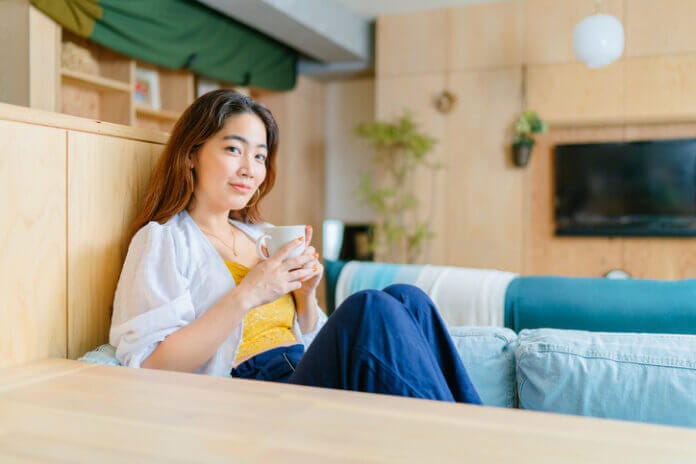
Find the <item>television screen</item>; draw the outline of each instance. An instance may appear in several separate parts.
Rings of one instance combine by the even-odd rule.
[[[555,149],[555,207],[556,233],[560,235],[638,235],[642,236],[667,235],[696,235],[696,139],[658,141],[559,145]]]

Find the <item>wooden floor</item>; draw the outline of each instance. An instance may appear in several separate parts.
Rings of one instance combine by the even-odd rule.
[[[205,376],[102,366],[58,359],[0,370],[0,463],[68,462],[105,463],[120,462],[177,462],[378,463],[555,463],[696,463],[696,430],[445,403]]]

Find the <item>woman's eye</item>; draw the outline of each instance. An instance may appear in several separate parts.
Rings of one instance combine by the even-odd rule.
[[[264,154],[257,154],[256,157],[257,160],[264,163],[266,162],[267,156]]]
[[[241,154],[241,150],[237,147],[233,146],[229,146],[225,148],[228,152],[235,154]]]

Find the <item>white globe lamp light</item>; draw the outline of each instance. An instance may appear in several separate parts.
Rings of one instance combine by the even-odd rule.
[[[624,32],[623,25],[616,17],[605,14],[595,14],[584,19],[576,25],[573,38],[575,57],[591,68],[599,68],[607,65],[615,61],[622,55],[624,47]]]

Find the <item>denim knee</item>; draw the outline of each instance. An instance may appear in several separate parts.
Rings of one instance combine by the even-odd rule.
[[[408,284],[393,284],[384,288],[383,291],[393,296],[398,299],[402,297],[425,299],[429,300],[429,298],[425,292],[418,287]]]
[[[372,289],[357,291],[341,303],[336,311],[331,317],[348,317],[357,313],[364,313],[369,307],[370,317],[379,317],[385,319],[391,319],[397,317],[403,317],[404,313],[403,305],[399,299],[384,291]],[[345,314],[344,316],[339,316],[339,312]]]

